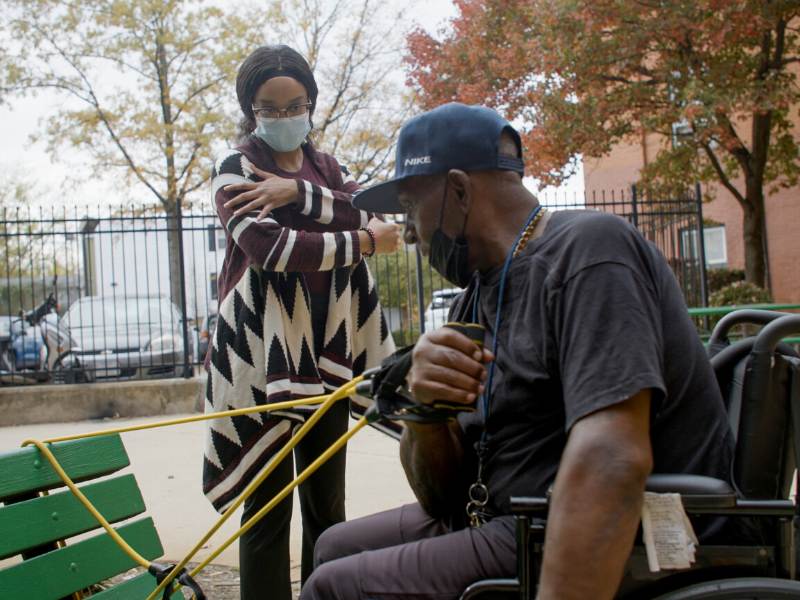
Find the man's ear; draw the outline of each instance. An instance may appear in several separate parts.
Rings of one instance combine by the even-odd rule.
[[[468,214],[470,209],[473,197],[473,190],[471,178],[468,173],[458,169],[452,169],[447,173],[448,197],[448,202],[452,201],[454,206],[457,206],[464,215]]]

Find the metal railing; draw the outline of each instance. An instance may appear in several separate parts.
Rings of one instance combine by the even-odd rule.
[[[11,367],[22,374],[39,370],[37,381],[60,381],[189,376],[202,364],[213,328],[218,302],[217,278],[224,258],[225,235],[212,208],[206,204],[169,217],[159,211],[132,206],[97,209],[86,207],[17,208],[0,210],[0,382],[8,383],[2,374]],[[705,272],[698,240],[702,241],[702,209],[698,196],[667,200],[643,197],[634,188],[581,197],[561,195],[540,196],[541,203],[552,210],[593,209],[616,214],[630,221],[665,254],[685,293],[687,305],[705,305]],[[414,246],[405,246],[397,253],[368,259],[389,327],[398,345],[411,344],[422,331],[443,324],[454,289],[434,271]],[[72,363],[65,356],[60,364],[42,360],[49,346],[42,341],[41,331],[19,319],[19,311],[29,311],[52,294],[60,304],[56,314],[51,314],[37,327],[69,334],[71,342],[53,343],[53,352],[77,357],[83,368],[78,374],[67,369]]]

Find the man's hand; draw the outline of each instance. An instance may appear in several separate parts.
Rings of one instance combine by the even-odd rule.
[[[412,489],[421,505],[430,516],[443,517],[450,513],[466,489],[462,435],[458,421],[452,420],[445,423],[427,424],[408,422],[400,444],[401,461]],[[416,344],[412,356],[412,367],[407,376],[407,385],[418,403],[430,404],[437,400],[472,405],[482,391],[486,373],[485,363],[493,360],[492,353],[479,347],[465,335],[447,327],[443,327],[423,335]]]
[[[422,404],[430,404],[437,400],[463,404],[473,404],[482,391],[487,372],[484,364],[494,359],[490,351],[477,347],[475,343],[466,336],[450,328],[442,327],[423,335],[418,341],[412,353],[412,366],[407,377],[407,384],[416,401]]]
[[[550,505],[544,548],[544,558],[537,600],[577,600],[582,599],[609,600],[615,596],[639,525],[646,478],[652,468],[652,454],[649,431],[651,391],[646,389],[625,401],[586,416],[573,425],[559,467]]]
[[[298,196],[297,185],[295,179],[286,179],[253,166],[253,172],[264,180],[260,182],[251,182],[228,185],[223,189],[227,192],[242,192],[224,203],[225,208],[233,209],[236,216],[260,209],[257,220],[261,220],[273,210],[296,201]]]

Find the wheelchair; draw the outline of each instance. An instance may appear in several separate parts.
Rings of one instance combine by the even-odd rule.
[[[800,598],[800,556],[798,552],[800,525],[796,467],[800,462],[800,355],[781,339],[800,332],[800,315],[756,310],[740,310],[724,316],[715,327],[709,340],[708,351],[723,397],[736,444],[730,482],[707,477],[683,474],[652,474],[647,481],[647,491],[679,494],[689,516],[724,515],[733,519],[758,518],[767,534],[761,545],[699,545],[694,565],[688,570],[649,572],[644,546],[634,546],[617,598],[624,600],[752,600]],[[511,498],[511,507],[516,521],[517,573],[515,578],[484,580],[473,583],[463,593],[461,600],[509,598],[534,599],[543,553],[544,535],[549,498]],[[732,343],[728,337],[731,327],[742,324],[763,325],[758,334]]]

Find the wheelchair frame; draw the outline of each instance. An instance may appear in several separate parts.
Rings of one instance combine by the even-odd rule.
[[[772,455],[779,454],[783,459],[776,494],[772,497],[754,496],[732,487],[725,481],[694,475],[655,474],[648,478],[647,491],[679,493],[688,515],[705,515],[767,518],[775,543],[760,545],[699,545],[694,566],[687,570],[650,573],[643,546],[635,546],[617,597],[626,600],[650,598],[673,600],[752,598],[800,598],[800,551],[800,509],[797,467],[800,462],[800,356],[779,340],[789,335],[800,333],[800,315],[757,310],[741,310],[726,315],[716,326],[709,341],[712,365],[724,395],[728,392],[725,380],[736,367],[745,379],[742,393],[748,396],[736,406],[725,405],[737,439],[737,452],[753,439],[739,439],[743,418],[761,419],[760,410],[777,387],[782,385],[785,393],[781,399],[788,423]],[[517,577],[474,582],[462,593],[461,600],[483,599],[500,595],[528,600],[535,597],[536,585],[543,555],[544,535],[549,498],[529,498],[511,497],[511,510],[516,519]],[[764,326],[756,336],[730,344],[728,334],[731,326],[752,322]],[[750,414],[742,415],[743,403],[750,399]],[[794,497],[789,499],[789,489],[794,483]],[[734,482],[737,478],[736,469],[732,468]]]

